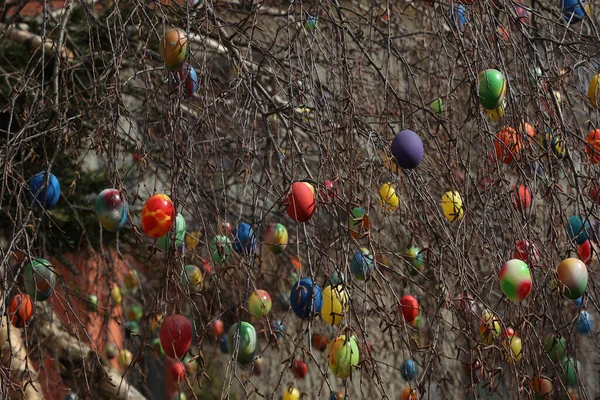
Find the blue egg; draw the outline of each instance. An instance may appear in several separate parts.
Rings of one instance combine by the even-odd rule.
[[[278,339],[282,337],[284,332],[285,332],[285,326],[283,322],[279,320],[275,320],[271,322],[271,329],[272,331]]]
[[[281,309],[286,310],[291,306],[290,299],[289,295],[285,293],[280,293],[277,297],[277,303]]]
[[[464,5],[452,5],[448,10],[448,21],[451,27],[451,28],[458,29],[463,27],[467,22],[467,11]]]
[[[220,336],[218,340],[218,344],[221,351],[221,352],[226,354],[229,353],[229,349],[228,345],[227,334],[224,334]]]
[[[579,245],[583,244],[587,240],[589,239],[589,232],[591,232],[591,226],[589,220],[584,221],[584,219],[579,216],[575,215],[576,216],[571,216],[565,225],[566,232],[570,240],[574,240]]]
[[[585,13],[583,8],[578,0],[560,0],[560,7],[563,13],[563,17],[566,22],[571,22],[576,23],[581,21],[584,17]],[[585,1],[582,0],[582,2],[585,6]]]
[[[410,359],[406,359],[403,363],[400,368],[400,370],[402,377],[405,381],[409,381],[415,378],[418,372],[418,366],[416,362]]]
[[[355,252],[351,264],[351,268],[352,272],[356,279],[363,280],[367,280],[372,272],[374,268],[374,258],[366,248],[364,248]]]
[[[290,295],[290,303],[293,311],[299,318],[306,319],[310,318],[312,312],[317,313],[321,312],[323,298],[322,297],[322,291],[319,285],[314,283],[311,278],[303,278],[295,283],[292,288]]]
[[[586,311],[582,311],[579,316],[577,322],[577,329],[579,333],[583,335],[588,334],[592,331],[593,327],[593,317],[590,313]]]
[[[346,281],[344,273],[341,273],[337,271],[334,271],[328,280],[330,284],[335,285],[342,284]]]
[[[583,301],[583,297],[579,297],[578,299],[573,300],[574,305],[577,307],[581,307]]]
[[[37,208],[50,209],[54,207],[60,198],[60,186],[57,178],[51,173],[49,178],[48,187],[46,187],[46,181],[47,177],[45,172],[43,171],[37,174],[30,180],[29,184],[31,195],[31,201],[33,202],[33,206]]]
[[[255,251],[257,240],[251,227],[248,223],[240,223],[233,232],[233,246],[234,250],[240,254],[244,253],[247,254],[251,254]]]
[[[66,394],[63,400],[78,400],[79,398],[77,394],[73,392],[70,392]]]

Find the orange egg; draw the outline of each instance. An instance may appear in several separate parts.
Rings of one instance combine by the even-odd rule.
[[[180,29],[171,29],[166,32],[164,37],[160,40],[160,54],[165,63],[166,70],[174,71],[179,70],[188,57],[188,38],[186,33]]]
[[[585,148],[586,153],[588,157],[593,164],[596,164],[600,163],[600,129],[596,129],[589,132],[586,139],[587,145]]]
[[[286,212],[291,219],[297,222],[306,222],[311,219],[316,209],[315,193],[307,183],[303,182],[296,182],[292,184],[291,189],[286,198]]]
[[[518,185],[513,188],[514,192],[513,193],[513,204],[514,208],[518,211],[526,211],[530,207],[532,202],[532,198],[531,193],[529,189],[526,185]]]
[[[13,298],[9,306],[9,317],[13,326],[20,328],[25,326],[27,322],[31,320],[33,316],[33,303],[31,297],[27,294],[16,294]]]
[[[512,127],[505,127],[498,132],[494,140],[494,147],[496,154],[496,158],[506,164],[510,164],[522,149],[522,142],[520,137]]]

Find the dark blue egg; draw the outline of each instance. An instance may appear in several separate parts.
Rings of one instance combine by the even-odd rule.
[[[584,17],[585,13],[583,8],[579,1],[580,0],[560,0],[560,7],[563,13],[563,17],[565,21],[570,22],[575,22],[573,23],[580,22]],[[585,5],[585,1],[582,0],[582,4]]]
[[[591,226],[589,220],[585,220],[579,216],[575,215],[571,216],[565,225],[566,232],[570,240],[574,240],[579,246],[589,239],[590,234],[591,230]]]
[[[351,269],[353,274],[357,279],[362,280],[367,280],[372,272],[374,268],[374,259],[372,255],[366,248],[364,248],[355,252],[351,264]]]
[[[240,254],[251,254],[255,251],[257,240],[251,227],[248,223],[240,223],[233,232],[233,246],[234,250]]]
[[[416,362],[410,359],[406,359],[403,363],[400,368],[401,375],[404,380],[409,381],[415,378],[417,374],[418,370],[418,366]]]
[[[227,334],[224,334],[220,336],[218,340],[218,344],[221,351],[222,352],[226,354],[229,353],[229,349],[228,345]]]
[[[311,315],[312,312],[317,313],[321,312],[323,298],[322,297],[322,291],[319,285],[315,283],[309,278],[303,278],[295,283],[290,294],[290,304],[295,314],[302,319],[308,319]]]
[[[586,311],[582,311],[579,316],[577,322],[577,329],[579,333],[584,335],[588,334],[592,331],[593,327],[593,317],[590,313]]]
[[[54,207],[60,198],[60,186],[57,178],[52,174],[50,174],[48,185],[46,187],[46,181],[47,177],[46,173],[43,171],[37,174],[30,180],[29,184],[31,195],[31,201],[33,202],[33,206],[37,208],[50,209]]]

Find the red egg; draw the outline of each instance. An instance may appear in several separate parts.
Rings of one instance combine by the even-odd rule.
[[[532,200],[531,193],[528,187],[524,185],[519,185],[514,187],[513,198],[513,207],[518,211],[525,211],[531,206]]]
[[[170,198],[165,194],[156,194],[147,200],[142,210],[141,219],[142,227],[145,233],[152,238],[159,238],[165,236],[168,232],[175,218],[175,211],[174,206]]]
[[[600,204],[600,185],[596,184],[598,183],[593,183],[590,187],[589,194],[590,198],[597,203]]]
[[[590,240],[586,240],[583,244],[579,245],[578,246],[578,250],[579,258],[587,265],[589,265],[594,259],[594,247]]]
[[[516,247],[515,254],[514,258],[519,259],[530,265],[535,265],[540,264],[541,260],[540,252],[535,245],[531,242],[527,240],[520,240],[516,242]]]
[[[414,297],[409,295],[406,295],[401,298],[400,303],[398,307],[399,310],[403,315],[406,322],[410,322],[414,320],[418,316],[419,312],[419,306],[418,302]]]
[[[512,327],[508,327],[502,331],[501,337],[505,339],[513,337],[515,334],[514,330]]]
[[[589,132],[586,138],[587,146],[585,147],[585,151],[590,161],[594,164],[600,163],[600,129],[596,129]]]
[[[312,342],[312,346],[319,351],[324,351],[327,347],[329,341],[328,341],[327,337],[323,335],[315,334],[313,337]]]
[[[192,326],[189,320],[184,316],[176,314],[166,318],[160,329],[160,339],[161,345],[166,355],[172,358],[182,358],[186,353],[191,345],[192,335]]]
[[[219,337],[224,333],[224,326],[223,321],[219,319],[214,319],[216,320],[211,321],[209,325],[209,327],[214,337],[218,338]]]
[[[330,201],[334,201],[337,197],[338,190],[337,185],[336,183],[330,180],[327,180],[322,183],[323,188],[320,192],[320,199],[323,203],[327,203]]]
[[[298,378],[304,378],[308,373],[308,365],[302,360],[299,359],[294,361],[293,369],[294,375]]]
[[[289,217],[296,222],[306,222],[311,219],[316,209],[315,196],[309,186],[303,182],[294,182],[286,199],[286,210]]]
[[[173,380],[177,381],[175,382],[180,382],[184,380],[185,376],[185,366],[182,362],[178,361],[174,363],[173,362],[171,369]]]

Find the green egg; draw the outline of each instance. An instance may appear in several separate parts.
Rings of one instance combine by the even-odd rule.
[[[502,102],[505,96],[506,90],[506,81],[503,75],[500,71],[492,69],[482,71],[479,75],[479,83],[478,92],[481,105],[486,109],[492,110],[497,108]]]

